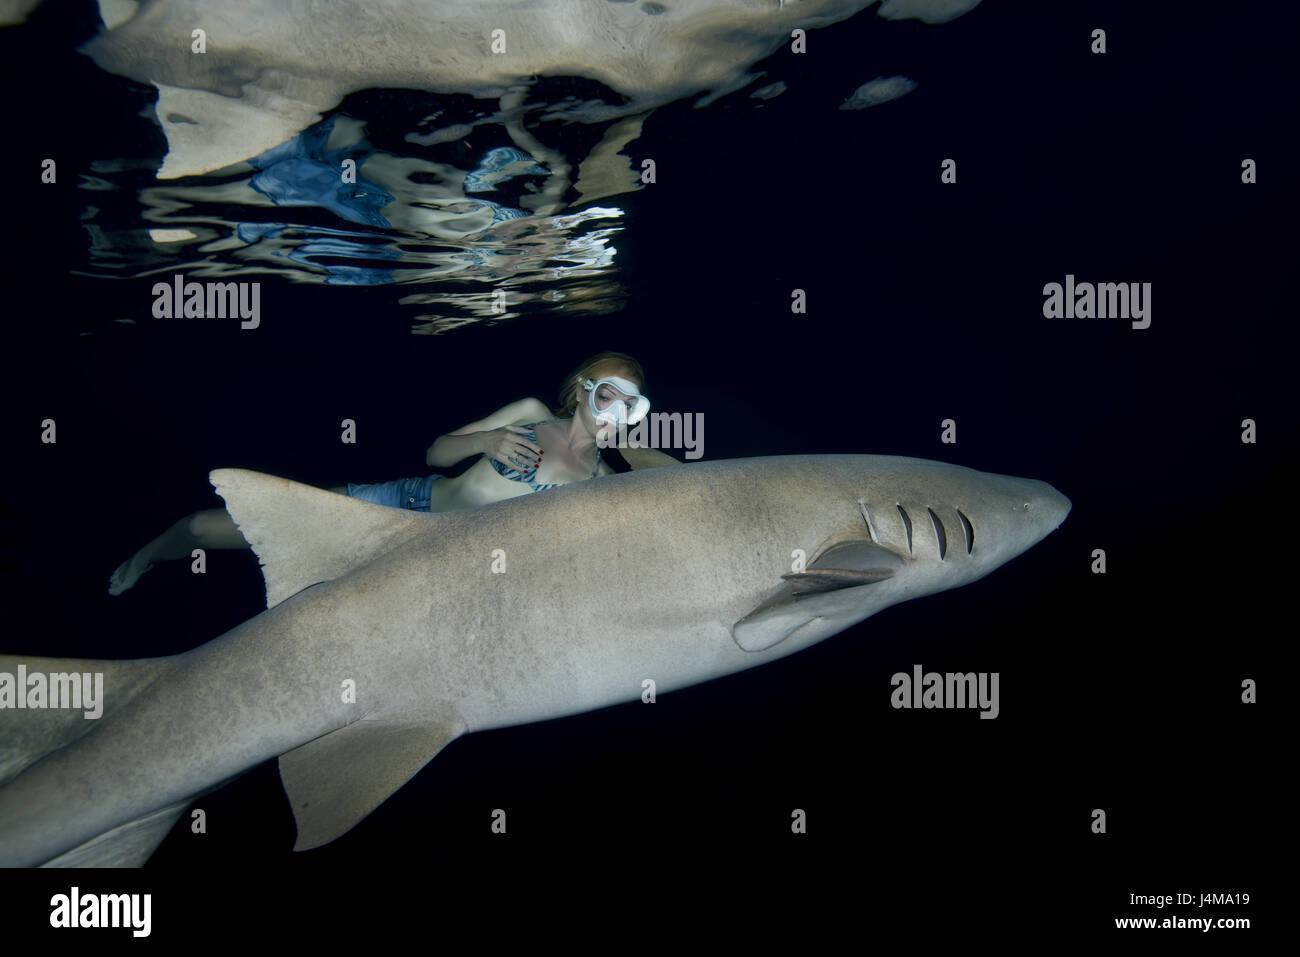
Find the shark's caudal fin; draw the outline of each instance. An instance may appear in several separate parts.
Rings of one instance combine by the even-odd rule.
[[[152,812],[114,828],[44,863],[41,867],[142,867],[170,831],[192,799],[188,798],[181,802]]]
[[[46,756],[71,745],[128,704],[151,683],[165,675],[177,659],[161,658],[117,661],[9,655],[0,655],[0,698],[6,705],[0,716],[0,786],[5,785]],[[56,857],[42,866],[91,866],[140,867],[166,835],[186,805],[186,801],[126,823]],[[66,697],[71,693],[75,682],[78,686],[70,707]],[[23,695],[25,707],[16,708],[16,695]],[[54,697],[56,685],[59,689],[57,702]]]
[[[100,721],[127,705],[136,695],[170,668],[175,658],[159,658],[116,661],[112,660],[57,658],[16,655],[0,655],[0,699],[5,705],[0,717],[0,787],[46,755],[69,745],[94,729]],[[74,706],[54,706],[54,687],[58,685],[60,700],[71,693],[74,680],[77,684]],[[34,698],[37,675],[42,686],[39,700]],[[93,701],[83,696],[83,689],[101,700]],[[25,707],[17,707],[17,695],[23,696]],[[26,688],[19,685],[19,675],[23,675]],[[99,717],[85,717],[98,710]],[[35,699],[45,702],[34,708]]]
[[[429,518],[406,510],[382,506],[271,475],[239,469],[218,469],[210,473],[210,481],[226,502],[226,508],[262,563],[269,608],[316,583],[337,578],[408,539],[426,525]]]

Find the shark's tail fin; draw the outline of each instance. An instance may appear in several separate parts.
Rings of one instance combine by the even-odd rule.
[[[101,720],[121,710],[176,663],[176,658],[106,660],[0,655],[0,790],[30,770],[35,774],[42,759],[72,744],[95,729]],[[0,818],[0,865],[89,866],[141,866],[170,829],[187,804],[183,802],[123,824],[51,859],[26,859],[5,854],[6,822]]]
[[[125,706],[142,690],[172,665],[174,658],[115,660],[56,658],[0,654],[0,787],[45,756],[70,744],[95,728],[98,721]]]

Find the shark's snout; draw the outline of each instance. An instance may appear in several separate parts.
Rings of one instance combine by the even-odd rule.
[[[1027,500],[1035,524],[1041,531],[1041,535],[1045,536],[1055,530],[1062,524],[1072,508],[1071,500],[1049,484],[1041,481],[1033,481]]]
[[[1044,500],[1042,506],[1045,513],[1050,516],[1050,523],[1053,530],[1059,527],[1071,511],[1072,505],[1070,499],[1049,485],[1045,485]]]

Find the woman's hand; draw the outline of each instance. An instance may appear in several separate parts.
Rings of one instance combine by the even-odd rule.
[[[537,468],[540,463],[542,451],[528,436],[528,430],[518,426],[509,425],[480,433],[484,454],[504,465],[522,470]]]

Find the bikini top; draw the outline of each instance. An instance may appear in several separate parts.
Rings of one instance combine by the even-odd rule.
[[[536,466],[520,470],[515,467],[503,464],[492,458],[488,458],[491,464],[499,474],[508,479],[526,483],[535,491],[540,491],[552,489],[568,483],[554,483],[540,484],[536,482],[535,476],[537,468]],[[532,423],[523,426],[527,431],[528,436],[533,442],[537,442],[536,427],[539,423]],[[596,459],[590,478],[595,478],[600,462],[600,451],[597,447],[596,454]]]

